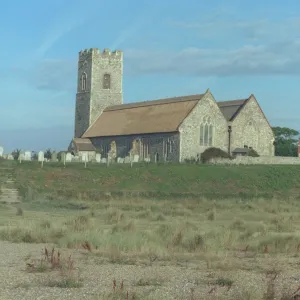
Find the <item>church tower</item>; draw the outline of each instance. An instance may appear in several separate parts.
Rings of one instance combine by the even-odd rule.
[[[108,48],[102,52],[98,49],[93,48],[82,51],[79,52],[78,71],[77,89],[76,100],[75,123],[75,138],[80,137],[98,117],[106,107],[110,106],[123,104],[123,92],[122,88],[123,66],[123,53],[120,51],[111,52]]]

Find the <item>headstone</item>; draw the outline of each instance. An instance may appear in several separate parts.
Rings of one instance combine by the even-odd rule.
[[[143,160],[146,162],[150,162],[150,158],[148,157]]]
[[[57,162],[57,154],[54,150],[54,152],[52,152],[51,157],[51,161],[53,162]]]
[[[139,162],[139,155],[135,155],[137,154],[133,155],[133,162],[136,162],[134,163]]]
[[[38,160],[39,162],[43,162],[45,160],[44,157],[44,153],[45,152],[41,151],[39,152],[38,153]]]
[[[66,160],[66,154],[67,153],[63,152],[61,154],[61,162],[65,162]]]
[[[8,160],[14,160],[14,158],[12,154],[9,154],[7,157]]]
[[[22,150],[19,154],[18,160],[21,161],[25,160],[25,152],[23,151]]]
[[[101,163],[107,163],[107,162],[106,158],[101,158]]]
[[[3,156],[2,156],[4,159],[8,159],[8,155],[7,154],[3,154]]]
[[[31,161],[32,157],[32,155],[31,151],[25,151],[24,158],[24,160],[29,161]]]
[[[66,162],[71,162],[72,160],[72,154],[68,152],[66,155]]]
[[[0,147],[0,157],[3,157],[4,151],[4,149],[1,145]]]
[[[124,163],[130,163],[131,161],[130,156],[126,156],[124,160]]]
[[[95,158],[97,163],[100,163],[101,159],[101,154],[100,153],[96,153],[96,154]]]
[[[117,162],[120,163],[124,163],[124,158],[121,158],[119,157]]]
[[[88,153],[87,152],[83,152],[81,156],[82,163],[83,162],[88,162]]]

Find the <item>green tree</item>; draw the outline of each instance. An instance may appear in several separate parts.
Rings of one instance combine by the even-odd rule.
[[[275,137],[275,155],[278,156],[298,156],[297,149],[299,132],[296,130],[284,127],[272,127]]]
[[[14,160],[18,160],[19,156],[21,152],[21,149],[16,149],[11,153],[14,159]]]
[[[44,155],[44,159],[45,158],[50,160],[52,155],[52,152],[50,148],[49,148],[45,151]]]

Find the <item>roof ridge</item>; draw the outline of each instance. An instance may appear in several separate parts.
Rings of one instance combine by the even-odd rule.
[[[182,102],[200,100],[203,96],[205,94],[193,94],[195,95],[181,96],[173,97],[154,100],[141,101],[141,102],[126,103],[119,105],[110,106],[104,109],[104,111],[111,111],[124,109],[128,109],[136,107],[142,107],[158,105],[162,105],[170,103]]]

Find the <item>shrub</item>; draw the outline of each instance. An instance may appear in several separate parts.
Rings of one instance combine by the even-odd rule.
[[[14,160],[18,160],[19,156],[21,152],[21,149],[16,149],[11,153],[14,159]]]
[[[53,151],[49,148],[45,151],[44,156],[45,158],[49,160],[51,159]]]
[[[259,154],[253,149],[249,149],[248,154],[248,156],[255,157],[259,157]]]
[[[194,157],[190,157],[192,158],[185,159],[184,162],[188,164],[197,164],[198,163],[198,159]]]
[[[212,147],[207,149],[201,154],[201,161],[202,163],[206,163],[210,161],[211,159],[218,158],[230,158],[231,160],[231,156],[226,152],[219,148]]]

